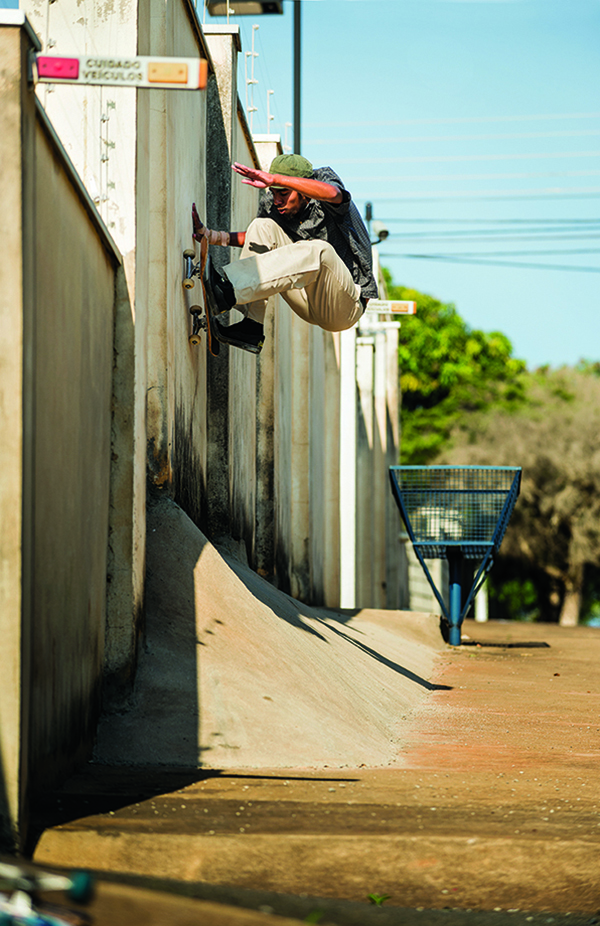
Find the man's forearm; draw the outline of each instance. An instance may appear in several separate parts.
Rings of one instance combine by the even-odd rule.
[[[243,247],[246,234],[245,232],[232,232],[212,230],[205,227],[198,234],[207,238],[209,244],[224,246]],[[198,237],[196,234],[194,237]]]
[[[275,184],[297,192],[310,199],[338,204],[342,201],[343,195],[339,188],[331,184],[324,182],[307,178],[299,178],[275,174],[271,175]]]

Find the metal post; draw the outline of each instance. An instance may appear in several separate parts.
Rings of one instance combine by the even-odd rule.
[[[447,554],[449,565],[449,613],[450,617],[449,636],[449,641],[450,645],[457,646],[461,645],[461,617],[462,603],[461,570],[462,560],[460,552],[454,548],[447,548]]]
[[[294,96],[293,107],[294,115],[293,119],[294,125],[294,134],[293,139],[294,153],[301,154],[301,0],[294,0],[294,35],[293,39],[294,49]]]

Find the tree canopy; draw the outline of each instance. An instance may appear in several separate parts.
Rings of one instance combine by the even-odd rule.
[[[402,394],[402,464],[428,464],[441,452],[462,415],[484,410],[493,404],[509,407],[518,406],[524,399],[523,378],[526,363],[513,357],[511,341],[501,332],[486,333],[469,327],[451,303],[443,303],[433,297],[393,283],[391,275],[384,270],[389,298],[417,301],[417,315],[403,319],[400,335],[399,353],[400,383]]]
[[[502,555],[509,558],[523,577],[530,573],[523,587],[531,594],[536,584],[541,619],[552,619],[554,597],[563,624],[574,624],[578,622],[586,580],[595,581],[600,563],[600,378],[596,364],[582,364],[579,369],[541,370],[527,375],[528,403],[513,412],[498,407],[462,420],[454,429],[452,443],[448,445],[438,462],[474,465],[520,465],[523,469],[521,493],[503,542]],[[546,582],[536,582],[536,574],[545,574]]]

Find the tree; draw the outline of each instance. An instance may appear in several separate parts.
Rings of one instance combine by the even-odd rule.
[[[536,582],[536,572],[541,571],[560,594],[559,620],[562,625],[578,624],[587,571],[600,569],[600,379],[593,364],[584,364],[577,370],[565,368],[554,372],[546,368],[529,375],[529,403],[516,410],[497,409],[465,419],[454,429],[452,445],[442,454],[440,462],[475,465],[520,465],[523,469],[521,493],[503,543],[502,555],[525,567],[521,575],[529,573],[530,581]]]
[[[509,408],[519,405],[524,399],[522,376],[525,369],[524,362],[512,357],[512,346],[508,338],[500,332],[487,333],[470,328],[458,313],[453,304],[445,304],[428,295],[394,284],[388,271],[384,271],[390,298],[417,301],[417,315],[403,320],[400,335],[399,353],[400,383],[402,394],[402,462],[409,464],[428,464],[442,450],[457,423],[463,415],[481,411],[496,403]]]

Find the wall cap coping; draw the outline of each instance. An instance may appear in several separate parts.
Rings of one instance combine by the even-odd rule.
[[[202,28],[205,35],[231,35],[234,39],[234,44],[237,51],[241,53],[242,47],[239,25],[216,25],[204,24]]]
[[[36,51],[41,51],[42,45],[29,20],[22,10],[14,9],[2,9],[0,12],[0,27],[11,26],[24,28],[31,43],[34,47]]]

